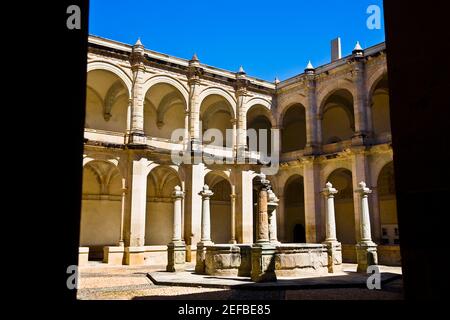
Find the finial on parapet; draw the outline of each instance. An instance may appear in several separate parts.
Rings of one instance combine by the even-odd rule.
[[[356,56],[362,56],[364,55],[364,51],[359,42],[358,40],[357,42],[354,49],[353,49],[352,53]]]
[[[312,64],[310,60],[309,61],[305,69],[305,73],[309,74],[313,74],[315,71],[315,69]]]

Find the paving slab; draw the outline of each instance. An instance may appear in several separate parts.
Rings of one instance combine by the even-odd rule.
[[[300,277],[278,277],[276,282],[253,283],[249,277],[231,277],[203,275],[195,274],[193,270],[188,270],[181,272],[154,271],[147,274],[148,278],[156,285],[193,287],[216,288],[228,289],[265,290],[285,290],[308,289],[354,288],[367,288],[367,280],[370,275],[358,273],[353,271],[345,271],[333,274],[317,275],[307,275]],[[381,283],[382,285],[395,280],[401,279],[402,275],[395,272],[381,272]]]

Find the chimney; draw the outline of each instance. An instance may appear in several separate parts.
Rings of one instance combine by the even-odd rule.
[[[341,52],[341,40],[339,36],[331,41],[331,60],[332,62],[338,60],[342,57]]]

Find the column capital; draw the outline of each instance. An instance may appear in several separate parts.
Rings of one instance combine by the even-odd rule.
[[[213,196],[214,195],[214,191],[213,193],[209,188],[209,186],[205,184],[203,187],[202,191],[198,193],[200,194],[199,195],[203,197],[204,198],[209,198]]]
[[[177,186],[174,187],[174,191],[172,193],[172,198],[176,199],[180,199],[184,198],[184,193],[181,189],[181,187],[177,185]]]
[[[359,193],[364,196],[366,196],[371,193],[372,193],[372,190],[365,185],[367,184],[363,181],[362,181],[358,184],[359,188],[354,191],[358,193]]]
[[[267,179],[265,174],[261,173],[256,176],[256,181],[257,185],[261,188],[259,189],[270,189],[270,180]]]
[[[338,190],[334,188],[330,182],[328,182],[327,181],[326,186],[322,191],[321,193],[327,198],[330,197],[334,197],[334,195],[338,193]]]

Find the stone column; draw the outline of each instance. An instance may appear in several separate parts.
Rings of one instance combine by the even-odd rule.
[[[121,212],[120,229],[120,233],[119,246],[123,247],[124,245],[124,239],[123,235],[124,231],[124,219],[125,215],[126,199],[126,179],[122,179],[122,183],[121,206]]]
[[[367,104],[367,92],[365,82],[365,71],[364,54],[362,49],[355,48],[353,52],[353,56],[352,60],[353,66],[354,82],[356,87],[354,103],[355,132],[352,144],[359,145],[364,143],[364,138],[368,133],[367,127],[366,110],[368,109]]]
[[[253,281],[257,282],[276,281],[275,268],[275,245],[270,242],[269,235],[268,212],[268,191],[270,188],[270,182],[264,174],[260,174],[257,181],[258,191],[258,210],[257,215],[256,242],[252,247],[252,264],[251,277]]]
[[[265,176],[261,174],[258,196],[258,206],[256,234],[256,243],[265,243],[269,242],[269,237],[268,214],[268,192],[270,185],[269,180],[266,180]]]
[[[149,166],[153,163],[145,158],[142,158],[138,160],[130,160],[129,169],[127,175],[127,180],[130,187],[129,191],[126,195],[126,210],[124,224],[125,264],[130,265],[144,264],[145,225],[146,217],[147,191],[147,177],[149,170]]]
[[[188,150],[190,145],[189,126],[189,111],[185,111],[184,132],[184,150],[186,151]]]
[[[195,269],[196,273],[205,273],[205,264],[206,246],[213,245],[213,242],[211,241],[210,228],[210,199],[214,193],[210,190],[208,185],[205,184],[202,191],[198,194],[202,197],[202,206],[201,237],[201,241],[197,243],[197,247],[196,264]]]
[[[253,180],[254,172],[245,170],[238,166],[233,169],[233,174],[237,177],[232,181],[236,181],[235,185],[236,187],[236,239],[238,243],[251,244],[253,241],[253,205],[252,201],[253,195]]]
[[[278,235],[278,240],[279,238],[281,242],[286,241],[286,233],[285,228],[286,230],[285,221],[285,200],[284,193],[283,195],[282,193],[278,195],[278,200],[279,198],[278,205],[276,214],[277,222],[277,226],[280,225],[280,227]]]
[[[188,262],[195,261],[196,245],[201,239],[201,223],[202,199],[199,193],[202,189],[204,181],[204,164],[201,163],[196,165],[184,164],[182,165],[185,176],[186,183],[184,187],[185,194],[184,203],[184,229],[185,235],[184,239],[186,243],[187,250],[186,257]]]
[[[247,124],[245,103],[247,92],[248,80],[247,80],[245,71],[241,68],[236,76],[236,98],[237,102],[236,109],[238,126],[237,139],[237,156],[240,162],[241,161],[247,148]]]
[[[366,187],[366,182],[359,182],[359,188],[355,191],[358,195],[361,209],[360,210],[360,225],[361,239],[356,246],[357,260],[358,265],[357,272],[366,273],[368,265],[378,265],[377,249],[377,245],[372,241],[371,236],[370,218],[368,200],[368,195],[373,191]]]
[[[370,179],[369,168],[369,161],[367,151],[365,146],[352,146],[350,153],[352,161],[352,182],[354,190],[358,189],[358,184],[360,181],[364,181],[368,183]],[[354,208],[355,232],[355,236],[356,242],[360,241],[361,232],[360,228],[361,208],[360,201],[354,192],[353,202],[354,200]]]
[[[325,198],[326,204],[325,208],[326,212],[325,219],[326,217],[326,238],[324,243],[327,247],[328,253],[328,272],[333,273],[342,270],[342,251],[341,244],[337,241],[336,234],[335,213],[334,200],[334,196],[338,191],[334,188],[330,182],[328,182],[322,192]]]
[[[268,202],[269,234],[269,241],[274,244],[279,244],[280,242],[278,241],[277,232],[277,209],[279,200],[271,189],[269,189],[268,192]]]
[[[302,158],[303,166],[304,195],[305,217],[305,234],[307,243],[316,243],[321,241],[324,239],[322,217],[321,213],[320,192],[321,192],[320,185],[320,164],[315,156],[306,156]]]
[[[235,159],[237,154],[236,155],[237,141],[237,121],[236,119],[232,119],[231,121],[232,125],[232,145],[233,159]],[[234,163],[234,160],[233,161]]]
[[[173,232],[172,242],[168,244],[168,263],[166,269],[169,272],[175,272],[184,270],[186,259],[186,247],[184,242],[182,239],[182,232],[181,228],[182,222],[182,200],[184,197],[184,192],[182,191],[180,186],[176,186],[172,194],[172,197],[174,201]]]
[[[232,192],[230,196],[231,202],[231,237],[230,242],[231,244],[235,244],[237,243],[236,238],[236,200],[235,185],[232,185],[231,188],[232,188]]]
[[[189,126],[190,138],[195,142],[199,142],[201,133],[199,123],[199,112],[200,106],[198,106],[198,98],[200,91],[201,82],[200,77],[202,72],[202,68],[200,67],[200,63],[195,53],[192,58],[189,62],[188,73],[189,97],[188,106],[190,121],[190,128]]]
[[[133,73],[132,99],[131,118],[131,124],[130,143],[135,144],[146,144],[146,138],[144,132],[144,106],[145,92],[143,92],[143,79],[145,71],[145,67],[144,63],[145,59],[144,54],[144,47],[139,39],[132,48],[132,52],[130,58],[131,69]]]
[[[305,110],[306,122],[306,154],[315,154],[318,150],[319,144],[319,140],[317,136],[317,112],[316,91],[316,87],[315,74],[313,70],[308,71],[306,74],[307,79],[306,83],[308,95],[307,105]]]

